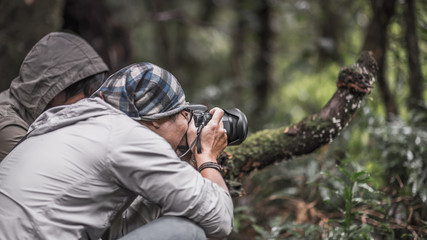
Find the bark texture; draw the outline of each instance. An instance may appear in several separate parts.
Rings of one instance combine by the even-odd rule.
[[[272,51],[271,41],[274,35],[271,26],[272,7],[268,0],[263,0],[258,2],[256,13],[258,19],[259,25],[256,29],[256,38],[258,49],[255,57],[256,59],[253,65],[254,72],[252,72],[253,78],[253,82],[252,82],[255,101],[253,102],[254,106],[251,116],[258,116],[251,125],[253,127],[259,127],[268,115],[265,110],[267,103],[269,94],[272,87],[271,66],[272,58],[271,49]]]
[[[423,97],[424,87],[424,80],[421,68],[420,55],[420,50],[418,44],[419,40],[418,39],[416,28],[417,28],[416,19],[416,8],[414,0],[405,0],[405,9],[404,13],[406,25],[406,32],[405,37],[407,57],[408,57],[409,79],[408,78],[409,85],[409,89],[410,93],[408,97],[408,106],[409,110],[418,111],[425,111],[425,108],[423,106],[424,101]]]
[[[350,122],[361,105],[366,95],[370,93],[378,68],[375,60],[371,52],[363,52],[355,64],[340,71],[337,82],[337,90],[327,104],[317,113],[305,118],[297,124],[276,129],[258,131],[247,138],[242,145],[227,148],[223,154],[219,157],[218,162],[224,166],[224,177],[229,185],[230,190],[233,196],[238,196],[242,194],[241,183],[242,177],[248,174],[255,169],[261,169],[276,162],[286,160],[298,156],[310,153],[322,146],[331,143]]]
[[[386,61],[386,52],[388,44],[387,33],[390,22],[395,13],[396,7],[396,0],[371,0],[371,5],[373,13],[372,18],[368,26],[364,44],[362,49],[366,51],[372,51],[379,68],[377,76],[378,84],[382,100],[386,109],[386,114],[387,120],[391,121],[398,116],[398,109],[395,97],[390,89],[389,84],[385,75]]]
[[[125,66],[131,63],[132,48],[131,46],[130,33],[128,28],[115,19],[113,12],[109,8],[108,3],[104,0],[93,1],[79,0],[65,0],[65,3],[63,13],[63,23],[62,30],[71,31],[79,35],[92,45],[93,47],[103,59],[110,69],[110,73],[113,73]]]

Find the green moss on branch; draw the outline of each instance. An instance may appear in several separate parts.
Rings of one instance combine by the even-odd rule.
[[[337,90],[330,100],[320,112],[307,117],[302,120],[297,124],[276,129],[259,131],[249,136],[244,143],[238,146],[230,147],[218,158],[219,162],[224,166],[225,170],[224,176],[228,183],[233,196],[240,195],[242,191],[240,182],[243,177],[256,169],[261,169],[276,162],[286,160],[293,157],[311,153],[320,147],[333,141],[349,123],[361,105],[366,95],[370,93],[372,86],[375,81],[375,75],[378,68],[371,53],[363,52],[355,64],[340,71],[337,82]]]

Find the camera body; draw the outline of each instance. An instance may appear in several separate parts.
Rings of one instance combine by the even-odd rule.
[[[247,120],[245,114],[235,107],[231,109],[224,109],[224,114],[222,118],[222,121],[224,125],[224,128],[227,132],[227,141],[228,145],[238,145],[242,143],[246,139],[248,131]],[[211,120],[212,116],[208,111],[194,110],[193,115],[194,121],[197,128],[202,125],[204,126]]]

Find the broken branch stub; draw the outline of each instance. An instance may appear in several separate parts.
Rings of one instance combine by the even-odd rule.
[[[341,70],[338,76],[337,83],[337,90],[327,104],[317,113],[310,116],[306,117],[297,124],[276,129],[266,130],[259,131],[250,135],[242,145],[229,147],[218,157],[218,162],[223,165],[225,170],[223,175],[227,182],[233,196],[237,196],[242,195],[241,180],[244,176],[256,169],[261,169],[276,162],[311,153],[322,146],[331,143],[349,123],[357,111],[360,107],[365,96],[371,92],[378,68],[371,52],[363,52],[354,64]]]

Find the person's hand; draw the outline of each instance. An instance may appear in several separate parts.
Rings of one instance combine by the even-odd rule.
[[[217,163],[217,158],[227,145],[227,136],[225,132],[223,127],[222,116],[224,115],[224,111],[219,108],[212,108],[209,113],[213,116],[208,123],[201,131],[201,154],[197,153],[197,144],[195,144],[191,150],[194,156],[197,163],[197,167],[199,167],[204,163],[208,162],[212,162]],[[217,184],[222,188],[228,192],[229,192],[228,188],[221,174],[221,172],[216,169],[208,167],[209,168],[205,168],[200,172],[203,177],[208,179]],[[197,132],[193,119],[190,123],[189,129],[187,131],[187,137],[189,142],[193,142],[196,137],[196,131]]]
[[[209,113],[212,115],[212,119],[208,123],[201,131],[201,154],[197,153],[197,144],[194,145],[192,151],[195,156],[196,161],[198,166],[205,162],[216,162],[217,158],[227,145],[227,136],[224,130],[223,123],[221,119],[224,114],[223,110],[219,108],[212,108]],[[187,134],[189,134],[189,140],[195,137],[194,131],[195,127],[193,122],[189,125],[194,128],[189,130]]]

